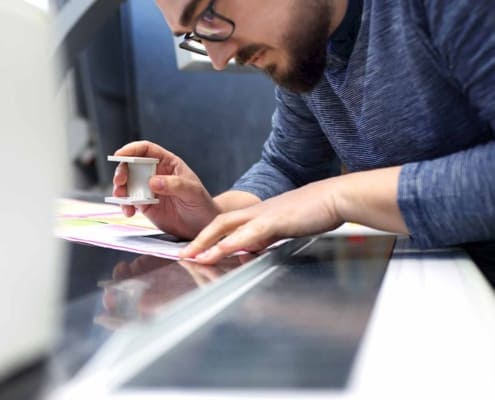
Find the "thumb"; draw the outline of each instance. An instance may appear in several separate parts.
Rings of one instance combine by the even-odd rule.
[[[207,193],[201,182],[173,175],[156,175],[151,177],[149,183],[150,189],[156,194],[164,196],[173,196],[185,201],[192,201],[197,200],[198,196],[203,195],[203,196]]]

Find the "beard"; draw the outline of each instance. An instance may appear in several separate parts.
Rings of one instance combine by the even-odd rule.
[[[322,79],[326,65],[327,45],[332,14],[332,10],[327,1],[323,0],[312,0],[304,2],[297,2],[293,10],[289,31],[284,35],[283,40],[286,45],[288,57],[287,67],[283,68],[275,63],[266,65],[262,70],[278,85],[296,93],[303,93],[312,90]],[[254,44],[239,50],[236,59],[238,64],[243,65],[249,61],[257,52],[263,50],[266,46]]]

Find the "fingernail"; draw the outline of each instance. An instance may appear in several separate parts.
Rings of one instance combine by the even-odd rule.
[[[180,257],[186,257],[190,251],[191,247],[192,246],[188,245],[187,246],[180,250],[178,253]]]
[[[213,252],[213,248],[211,248],[197,255],[196,256],[195,258],[201,260],[205,260],[209,258]]]

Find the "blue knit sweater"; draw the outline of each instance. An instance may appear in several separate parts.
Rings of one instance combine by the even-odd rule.
[[[361,171],[384,167],[403,165],[399,183],[398,203],[412,238],[420,248],[428,248],[495,239],[495,6],[492,0],[365,0],[356,15],[356,2],[352,0],[344,22],[330,38],[327,54],[327,65],[324,77],[315,89],[305,95],[296,95],[280,88],[276,89],[277,108],[273,116],[273,129],[265,144],[261,159],[234,185],[233,189],[247,191],[265,199],[308,183],[338,174],[340,161],[351,171]],[[354,36],[352,22],[358,21]],[[344,49],[351,42],[349,54]]]

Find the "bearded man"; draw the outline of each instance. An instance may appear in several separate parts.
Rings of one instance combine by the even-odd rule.
[[[116,155],[156,157],[161,161],[149,186],[160,198],[160,204],[141,208],[145,215],[164,231],[193,240],[181,255],[205,263],[212,263],[239,250],[257,251],[282,238],[314,234],[335,229],[347,220],[387,231],[409,235],[419,248],[459,245],[478,250],[482,257],[493,253],[495,237],[495,9],[491,0],[268,0],[156,0],[173,34],[184,37],[181,48],[209,56],[215,69],[223,69],[230,60],[262,70],[277,83],[273,129],[264,146],[261,159],[228,191],[212,199],[197,177],[179,157],[153,143],[136,141],[117,151]],[[126,196],[127,170],[120,165],[114,179],[114,196]],[[134,207],[123,207],[128,216],[135,213]],[[349,173],[339,176],[341,163]]]

